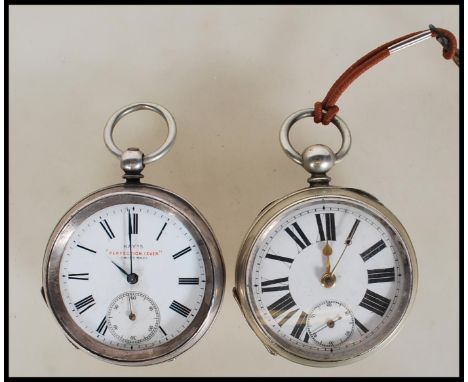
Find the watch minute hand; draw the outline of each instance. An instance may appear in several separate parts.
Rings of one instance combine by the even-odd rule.
[[[331,274],[333,274],[337,266],[341,260],[346,250],[350,245],[352,243],[352,239],[360,222],[360,220],[356,219],[348,236],[346,240],[345,241],[345,246],[338,260],[335,265],[331,271]]]
[[[134,273],[133,272],[132,252],[132,239],[131,241],[132,232],[131,217],[130,210],[128,210],[128,227],[129,243],[130,261],[130,274]]]

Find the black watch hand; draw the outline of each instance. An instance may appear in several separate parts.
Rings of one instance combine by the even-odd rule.
[[[128,228],[129,242],[130,260],[130,274],[134,273],[133,272],[132,252],[132,232],[131,217],[130,210],[128,210]]]
[[[130,284],[134,284],[138,282],[138,275],[134,273],[133,272],[133,266],[132,245],[132,231],[131,214],[129,209],[128,211],[128,227],[129,243],[130,263],[130,274],[127,275],[127,280]]]
[[[113,261],[111,261],[118,269],[128,277],[129,275],[125,270]]]

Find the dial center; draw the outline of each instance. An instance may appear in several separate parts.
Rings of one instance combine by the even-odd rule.
[[[336,276],[333,274],[328,273],[324,273],[321,278],[320,280],[323,287],[328,288],[334,287],[336,283]]]
[[[138,281],[138,275],[134,273],[132,273],[127,276],[127,282],[130,284],[136,284]]]
[[[294,260],[289,271],[289,290],[294,300],[303,311],[308,312],[317,304],[324,299],[340,300],[344,299],[349,303],[357,305],[362,297],[363,291],[365,291],[367,286],[367,271],[362,265],[362,260],[349,252],[342,260],[339,268],[335,274],[323,273],[323,256],[322,251],[323,243],[317,241],[300,252]],[[333,254],[330,259],[335,262]],[[338,250],[336,256],[339,256]]]

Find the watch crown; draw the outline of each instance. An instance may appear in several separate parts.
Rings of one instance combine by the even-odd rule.
[[[131,179],[136,180],[143,177],[141,173],[145,166],[143,161],[144,155],[138,148],[128,148],[121,156],[121,165],[122,170],[126,173],[123,176],[127,181]]]

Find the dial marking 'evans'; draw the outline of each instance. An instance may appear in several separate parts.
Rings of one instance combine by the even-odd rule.
[[[292,225],[298,234],[299,234],[300,238],[298,238],[291,228],[291,226],[286,228],[285,229],[286,233],[294,240],[299,247],[303,250],[308,246],[312,245],[311,244],[309,240],[299,226],[297,222],[294,222]]]
[[[384,315],[391,302],[391,300],[372,291],[367,289],[362,301],[358,304],[361,306],[381,316]]]
[[[382,239],[360,254],[360,255],[363,260],[363,261],[367,261],[375,255],[384,249],[386,246],[385,242]]]

